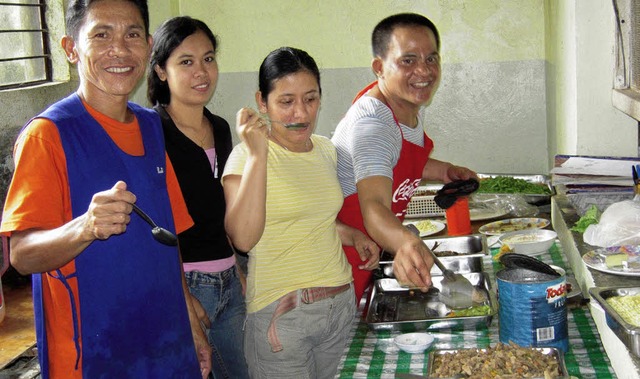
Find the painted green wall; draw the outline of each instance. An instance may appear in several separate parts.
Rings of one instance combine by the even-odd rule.
[[[321,68],[369,67],[370,62],[370,33],[377,22],[388,15],[404,11],[421,13],[430,18],[440,29],[443,41],[442,52],[445,63],[514,61],[544,59],[544,25],[543,0],[480,0],[474,1],[452,0],[403,1],[377,0],[273,0],[269,1],[247,0],[174,0],[160,7],[151,7],[152,25],[156,25],[167,16],[167,7],[181,15],[189,15],[205,21],[219,37],[221,42],[219,59],[221,72],[237,72],[256,71],[261,61],[272,50],[286,44],[304,49],[316,58]]]

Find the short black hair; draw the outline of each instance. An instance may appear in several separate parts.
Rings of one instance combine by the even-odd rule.
[[[147,77],[147,98],[152,105],[169,105],[171,98],[171,93],[167,82],[160,80],[155,70],[156,65],[164,69],[167,61],[174,50],[188,37],[201,30],[212,43],[215,53],[218,45],[216,38],[208,26],[203,21],[186,16],[177,16],[166,21],[153,33],[153,45]]]
[[[392,33],[398,27],[412,27],[419,26],[426,27],[432,31],[435,37],[438,51],[440,50],[440,37],[437,29],[433,22],[426,17],[415,13],[400,13],[388,17],[379,22],[374,29],[372,35],[372,48],[373,56],[383,58],[386,56]]]
[[[259,70],[259,88],[262,98],[265,103],[269,94],[273,89],[275,81],[290,74],[296,73],[302,71],[306,71],[312,74],[316,78],[320,93],[321,95],[320,77],[320,73],[317,65],[314,59],[305,51],[291,47],[281,47],[269,53],[262,63]]]
[[[98,1],[107,1],[105,0],[70,0],[67,10],[66,17],[66,34],[69,35],[75,39],[77,39],[79,31],[86,16],[88,8],[94,3]],[[142,17],[146,34],[149,35],[149,14],[147,0],[127,0],[135,5],[138,9]]]

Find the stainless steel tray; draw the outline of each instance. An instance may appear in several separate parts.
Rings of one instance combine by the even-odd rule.
[[[485,304],[489,306],[490,311],[488,315],[456,317],[447,317],[446,314],[451,310],[438,300],[438,295],[441,285],[442,276],[432,276],[433,287],[426,293],[400,286],[395,279],[387,278],[376,280],[369,296],[369,305],[365,319],[371,330],[395,330],[405,332],[420,330],[434,330],[462,326],[469,327],[484,326],[488,327],[497,311],[497,303],[496,296],[487,274],[482,272],[463,274],[472,284],[487,291],[489,296]]]
[[[569,376],[564,358],[564,354],[555,348],[537,348],[533,347],[530,349],[540,351],[544,354],[553,356],[558,362],[560,372],[558,378],[569,378]],[[429,353],[428,358],[428,379],[451,379],[449,378],[438,377],[434,375],[435,369],[434,365],[436,358],[446,354],[456,353],[464,349],[451,349],[449,350],[434,350]],[[536,377],[533,379],[544,379],[544,377]],[[476,349],[483,351],[487,349]]]
[[[636,295],[640,293],[640,287],[627,287],[623,288],[603,287],[594,287],[589,289],[591,296],[597,300],[604,310],[607,324],[610,328],[635,356],[640,357],[640,327],[628,323],[607,303],[607,299],[614,296],[623,296]]]
[[[551,184],[551,180],[549,176],[544,175],[540,174],[529,175],[517,174],[505,174],[483,173],[478,173],[478,178],[482,179],[485,178],[491,178],[499,176],[503,176],[510,177],[517,179],[523,179],[531,183],[543,185],[549,189],[550,194],[523,194],[525,199],[528,203],[535,204],[540,203],[546,201],[550,201],[551,196],[555,194],[555,190]],[[477,193],[473,196],[484,195],[484,193]],[[502,194],[499,193],[495,194],[490,195],[509,195],[507,194]]]
[[[483,271],[483,257],[488,255],[489,250],[487,244],[486,236],[482,234],[476,234],[467,236],[431,238],[424,239],[424,243],[431,249],[435,243],[439,243],[436,252],[454,251],[461,254],[454,256],[438,256],[445,267],[455,272],[460,273],[480,272]],[[393,255],[384,251],[379,262],[385,276],[394,278],[392,267],[393,261]],[[434,265],[431,270],[431,275],[442,275],[442,271]]]

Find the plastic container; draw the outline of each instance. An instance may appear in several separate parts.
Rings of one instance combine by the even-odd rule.
[[[470,218],[469,203],[468,197],[465,196],[457,198],[454,204],[446,210],[446,217],[448,234],[452,236],[470,235],[472,230]]]

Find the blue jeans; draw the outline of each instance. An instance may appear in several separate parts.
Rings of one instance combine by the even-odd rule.
[[[246,312],[245,300],[242,291],[242,286],[235,267],[218,273],[186,272],[186,279],[190,293],[198,299],[207,313],[212,326],[208,331],[208,339],[213,350],[212,361],[212,372],[215,379],[224,378],[240,379],[249,378],[247,366],[244,356],[244,343],[243,330]]]

